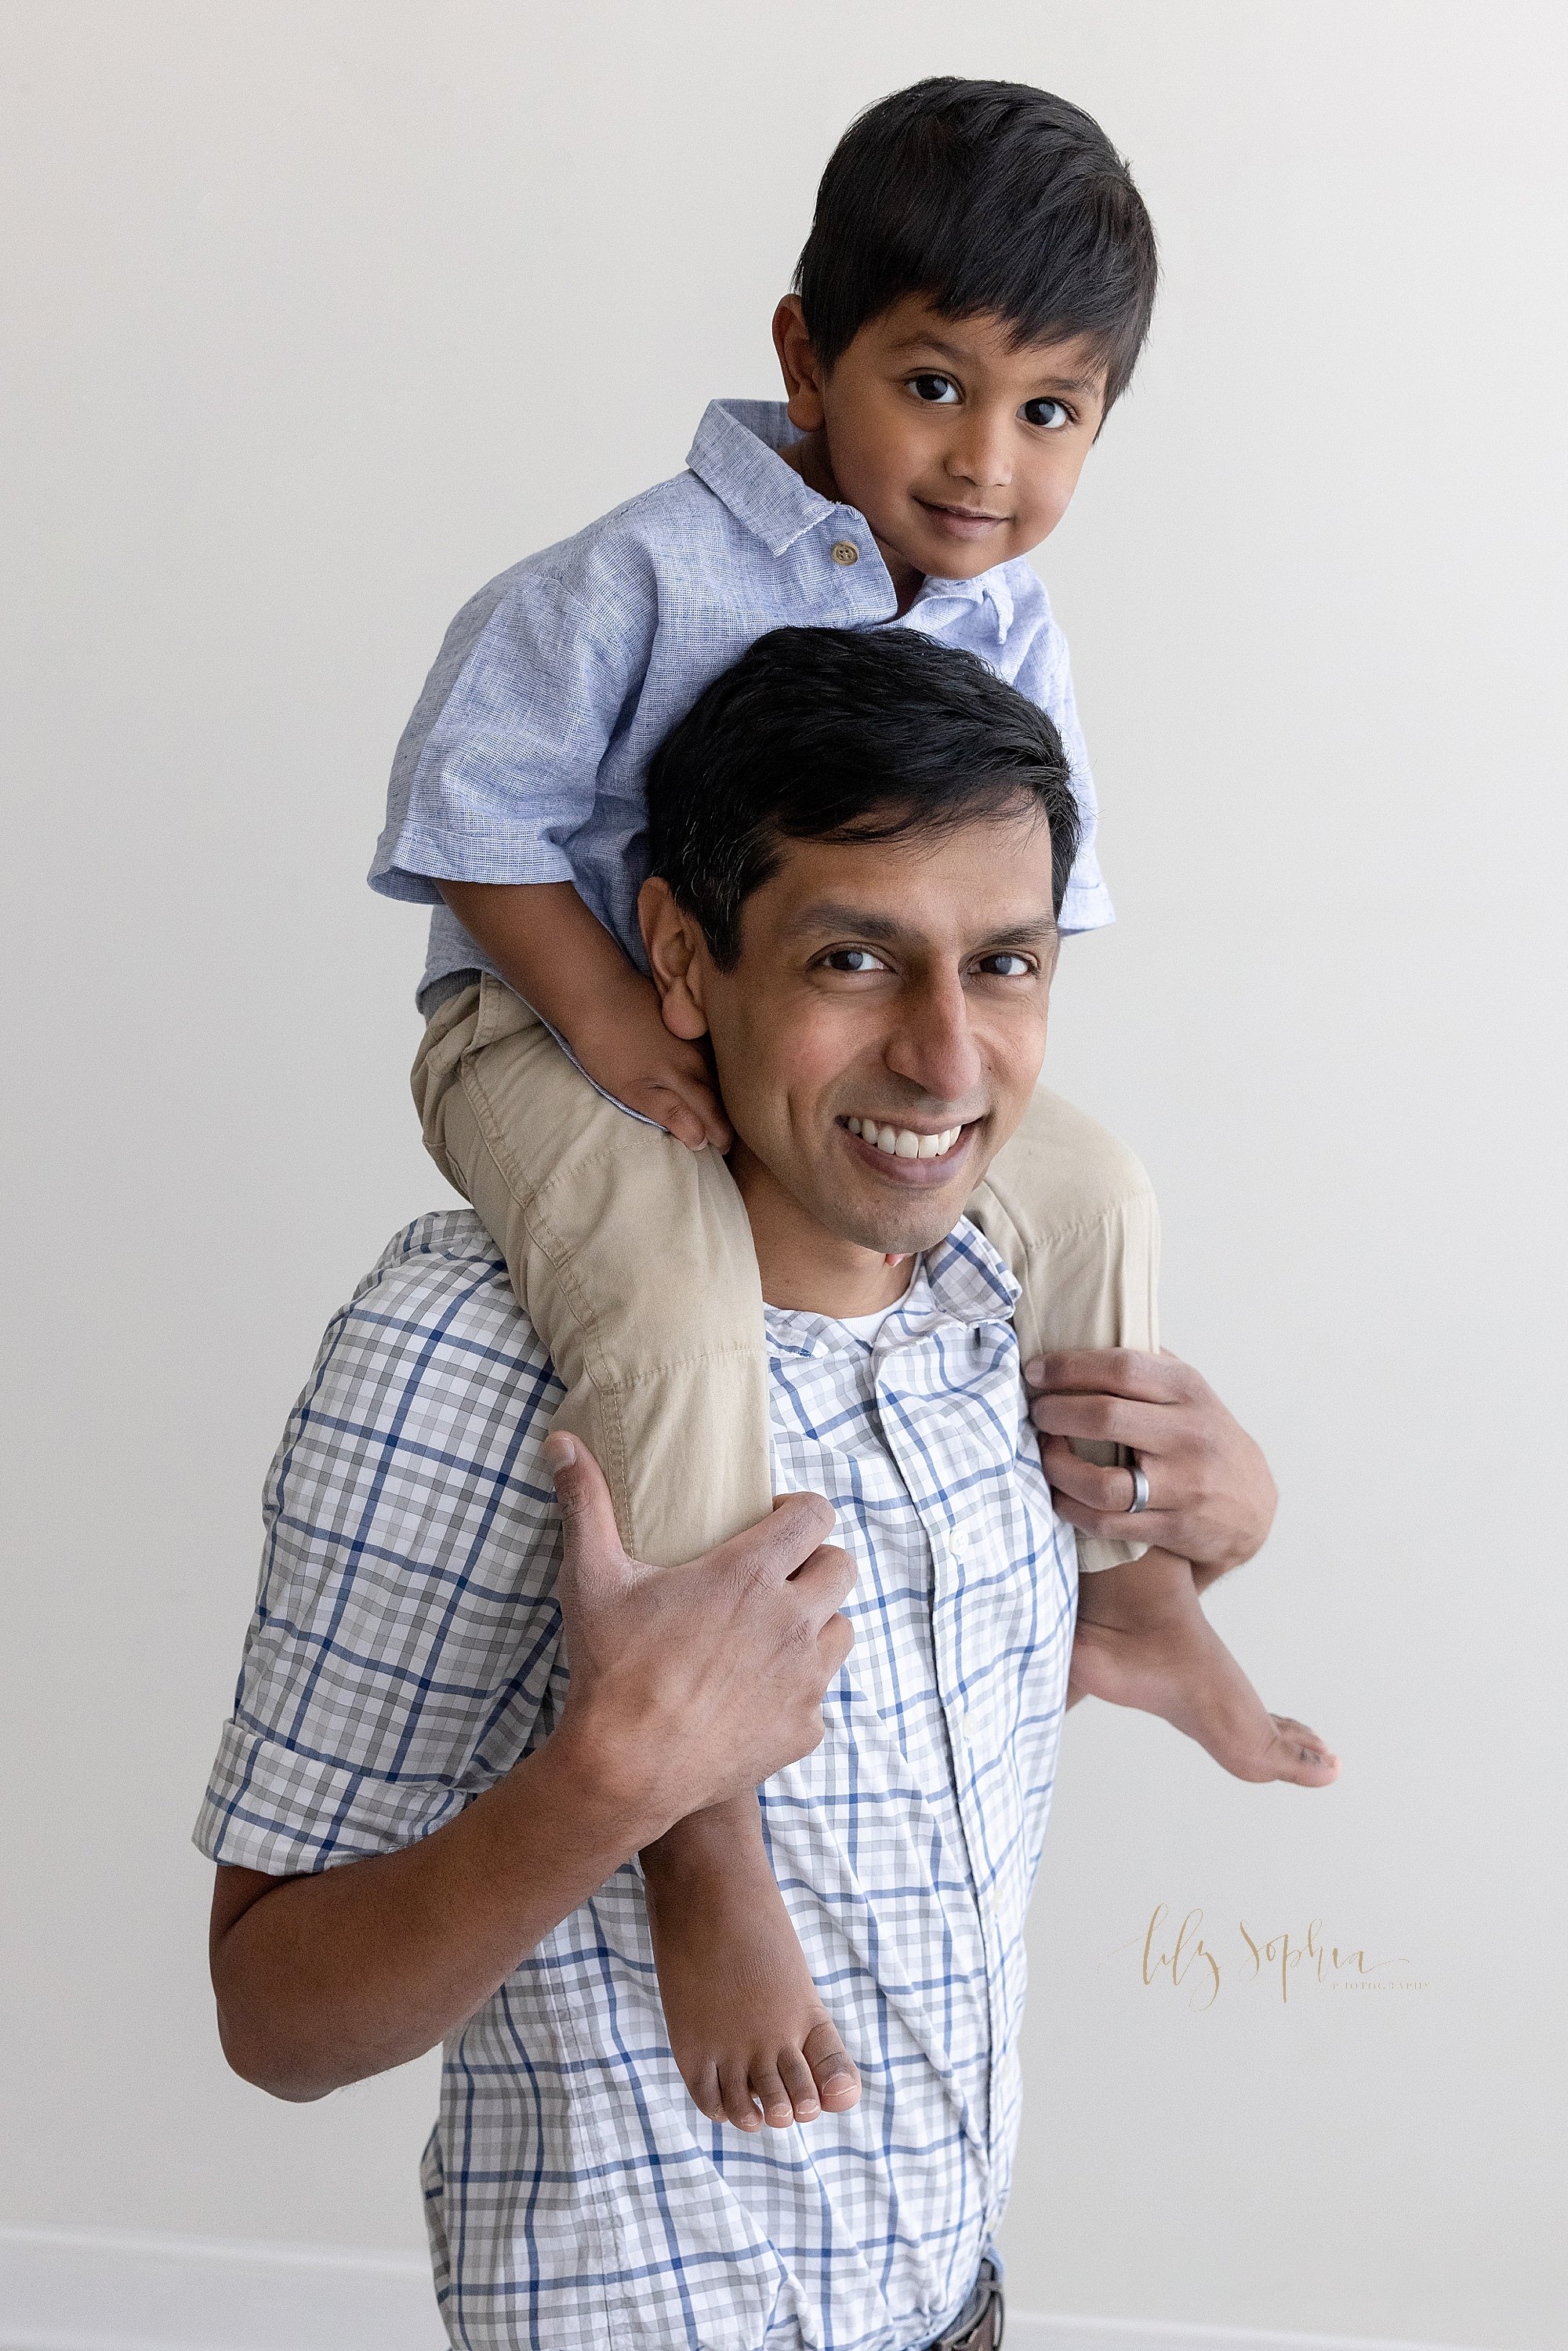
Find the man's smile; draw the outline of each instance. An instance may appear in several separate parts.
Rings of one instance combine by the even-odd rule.
[[[868,1159],[879,1175],[899,1182],[939,1185],[949,1180],[960,1162],[968,1156],[968,1142],[976,1131],[977,1122],[959,1123],[936,1129],[913,1127],[852,1114],[836,1122],[851,1139],[857,1156]]]

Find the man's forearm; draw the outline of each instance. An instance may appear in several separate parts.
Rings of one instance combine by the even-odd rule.
[[[586,1748],[564,1729],[447,1825],[411,1847],[319,1873],[259,1886],[253,1872],[221,1869],[214,1913],[212,1970],[225,2051],[237,2073],[279,2097],[303,2101],[407,2062],[434,2046],[477,2011],[537,1944],[668,1823],[647,1815],[636,1792],[612,1785],[588,1763]]]

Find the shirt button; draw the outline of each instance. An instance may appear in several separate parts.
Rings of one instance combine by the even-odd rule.
[[[853,543],[847,540],[840,540],[832,545],[831,551],[832,560],[842,568],[854,565],[859,560],[859,549]]]

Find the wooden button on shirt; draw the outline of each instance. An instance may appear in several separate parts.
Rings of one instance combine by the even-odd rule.
[[[832,560],[842,567],[855,564],[859,559],[859,549],[852,542],[841,540],[833,544],[831,550]]]

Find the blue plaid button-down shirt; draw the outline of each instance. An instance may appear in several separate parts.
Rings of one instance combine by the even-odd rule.
[[[894,619],[896,594],[862,515],[819,496],[778,454],[796,435],[780,403],[716,401],[705,413],[684,474],[651,488],[568,539],[523,560],[482,589],[454,620],[398,748],[371,883],[377,891],[434,906],[422,995],[454,971],[495,968],[442,902],[432,877],[500,883],[571,883],[635,964],[646,968],[634,908],[647,870],[645,777],[653,750],[706,686],[763,633],[781,624],[870,628]],[[1051,716],[1070,759],[1082,831],[1060,921],[1066,932],[1093,928],[1113,918],[1095,856],[1096,800],[1074,704],[1067,647],[1037,576],[1020,558],[963,582],[929,578],[902,623],[973,652]],[[833,559],[834,547],[855,549],[854,563]]]
[[[750,2138],[706,2121],[685,2094],[664,2034],[639,1870],[630,1863],[545,1939],[449,2043],[424,2173],[438,2291],[453,2344],[473,2350],[910,2351],[939,2335],[961,2310],[1006,2199],[1018,2118],[1024,1917],[1052,1787],[1075,1609],[1075,1549],[1057,1522],[1022,1409],[1009,1275],[972,1227],[959,1226],[869,1343],[824,1317],[768,1310],[777,1487],[824,1492],[858,1567],[851,1657],[827,1693],[823,1745],[760,1792],[772,1865],[821,1991],[863,2074],[863,2098],[852,2113]],[[539,1453],[560,1388],[478,1220],[455,1211],[424,1217],[398,1238],[330,1329],[268,1477],[264,1572],[237,1692],[196,1834],[210,1857],[274,1874],[315,1871],[407,1844],[449,1820],[551,1730],[566,1686],[555,1595],[559,1531]]]

